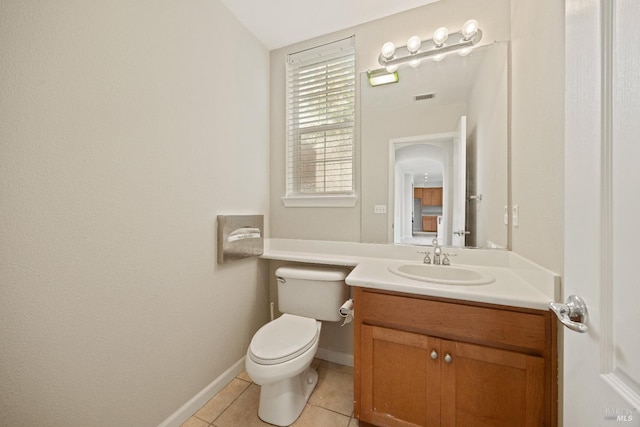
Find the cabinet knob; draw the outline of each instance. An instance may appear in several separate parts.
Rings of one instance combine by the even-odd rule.
[[[430,355],[431,359],[436,360],[438,357],[438,353],[434,350],[433,350]]]
[[[450,354],[446,354],[444,358],[445,362],[447,363],[451,363],[452,361],[452,356]]]

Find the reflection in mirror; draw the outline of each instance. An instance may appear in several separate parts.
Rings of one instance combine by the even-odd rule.
[[[508,204],[507,103],[507,42],[501,42],[476,48],[469,56],[448,55],[442,62],[426,61],[417,68],[404,67],[399,70],[400,82],[375,88],[368,85],[365,72],[361,81],[362,209],[362,241],[429,245],[434,238],[442,246],[507,248],[508,236],[504,209]],[[378,219],[370,214],[367,205],[388,204],[388,219],[382,231]],[[385,157],[388,173],[385,186],[381,181],[380,169]]]
[[[389,176],[393,189],[390,193],[390,204],[393,208],[393,243],[428,245],[435,239],[438,245],[447,246],[465,246],[465,238],[469,233],[465,229],[466,179],[465,175],[466,117],[461,115],[457,132],[396,139],[391,139],[389,158]]]

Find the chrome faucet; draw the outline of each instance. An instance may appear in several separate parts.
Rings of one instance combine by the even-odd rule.
[[[433,264],[436,265],[440,265],[441,263],[440,257],[442,252],[441,248],[438,246],[438,242],[437,239],[432,239],[432,243],[434,247]]]

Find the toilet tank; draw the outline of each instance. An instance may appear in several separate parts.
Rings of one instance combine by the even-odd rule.
[[[278,285],[278,307],[280,312],[326,321],[338,321],[342,319],[339,314],[339,308],[349,297],[349,290],[345,280],[349,270],[344,268],[307,266],[282,266],[275,271]]]

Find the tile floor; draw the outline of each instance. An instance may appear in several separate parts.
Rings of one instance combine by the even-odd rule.
[[[315,359],[311,366],[318,370],[319,378],[318,383],[301,415],[292,426],[298,427],[358,427],[358,422],[353,416],[353,368]],[[257,415],[260,387],[252,382],[244,371],[235,378],[222,390],[185,422],[181,427],[258,427],[271,425],[260,420]]]

